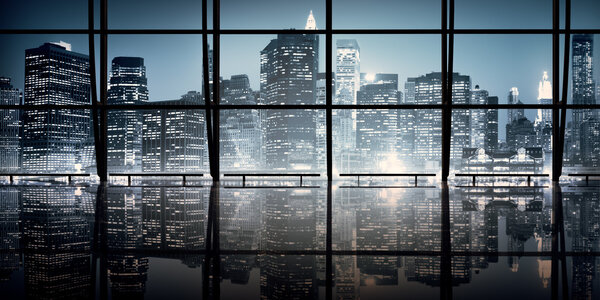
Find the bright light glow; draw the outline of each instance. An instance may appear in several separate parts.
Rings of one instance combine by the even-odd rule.
[[[370,82],[373,82],[375,79],[375,74],[373,73],[368,73],[365,75],[365,79]]]

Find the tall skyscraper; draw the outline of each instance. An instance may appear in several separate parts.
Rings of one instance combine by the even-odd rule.
[[[593,72],[593,35],[589,34],[578,34],[573,36],[572,49],[572,94],[573,104],[595,104],[595,84]],[[586,155],[583,151],[582,142],[587,138],[580,133],[585,121],[594,117],[594,111],[590,109],[576,109],[572,111],[572,132],[571,136],[572,140],[567,142],[570,147],[567,154],[574,163],[583,163]]]
[[[580,127],[581,133],[581,141],[580,139],[581,146],[582,160],[586,164],[583,166],[596,170],[600,165],[600,120],[597,118],[589,118],[584,121]]]
[[[4,109],[0,111],[0,171],[5,172],[18,172],[21,166],[21,134],[22,128],[21,111],[16,109]],[[11,79],[6,77],[0,77],[0,105],[20,105],[22,95],[20,91],[11,85]]]
[[[441,158],[441,111],[432,109],[419,109],[414,111],[414,162],[417,164],[425,164],[425,167],[430,170],[438,169]],[[418,77],[407,79],[406,103],[413,101],[417,104],[440,104],[442,99],[441,88],[441,73],[434,72]],[[470,123],[468,110],[453,112],[451,147],[451,156],[453,162],[458,162],[462,156],[462,148],[466,146],[470,145],[470,132],[469,125]],[[464,104],[469,103],[471,84],[469,76],[457,73],[453,73],[452,96],[454,104]],[[406,118],[405,115],[400,118]]]
[[[274,39],[261,51],[261,92],[266,96],[266,104],[272,105],[285,104],[314,104],[318,69],[318,36],[311,34],[280,34]],[[316,137],[314,119],[315,111],[298,109],[294,110],[287,110],[273,109],[266,112],[266,159],[267,167],[271,169],[307,169],[314,168],[314,152]]]
[[[246,109],[248,110],[221,110],[221,117],[220,145],[221,149],[221,166],[225,169],[255,169],[263,167],[262,136],[260,119],[258,110]],[[252,105],[256,104],[253,93],[250,87],[249,78],[245,73],[241,75],[234,75],[228,80],[223,80],[221,86],[221,103],[226,104],[248,104]]]
[[[398,147],[397,147],[399,155],[404,161],[410,162],[414,158],[415,142],[415,110],[411,109],[398,110]],[[404,97],[398,100],[403,104],[415,104],[415,92],[416,86],[415,80],[409,78],[409,80],[405,82],[404,89]]]
[[[552,152],[552,111],[549,107],[548,109],[538,109],[537,115],[534,124],[535,130],[538,137],[538,142],[539,146],[543,147],[546,152]],[[547,72],[544,71],[542,81],[540,81],[538,89],[538,103],[545,105],[552,105],[552,88],[551,83],[549,80]]]
[[[507,120],[507,124],[511,124],[510,123],[515,120],[518,120],[524,117],[524,109],[508,109],[507,112],[508,116]],[[507,103],[510,104],[522,104],[518,97],[519,97],[519,92],[517,87],[512,87],[509,92],[508,96],[507,97]]]
[[[343,104],[345,105],[357,103],[357,93],[360,88],[360,49],[356,39],[337,39],[336,44],[335,99],[335,104]],[[334,110],[332,119],[334,123],[333,130],[336,134],[336,141],[334,144],[334,154],[337,158],[336,161],[341,160],[347,152],[352,152],[356,151],[356,112],[352,110]]]
[[[458,109],[452,111],[452,118],[451,153],[451,166],[456,167],[461,163],[462,155],[462,149],[465,147],[470,147],[471,142],[470,133],[471,124],[470,123],[470,111],[465,109],[462,110]],[[452,75],[452,104],[470,104],[471,88],[471,80],[469,75],[460,75],[458,72]]]
[[[336,71],[335,75],[336,85],[336,104],[356,104],[357,98],[356,94],[360,87],[360,49],[356,40],[354,39],[340,39],[336,41]]]
[[[437,110],[423,109],[414,110],[414,164],[423,164],[423,167],[428,170],[438,170],[441,157],[441,111]],[[441,90],[442,86],[441,81],[441,73],[435,72],[418,77],[406,79],[410,83],[414,82],[414,102],[417,104],[440,104],[442,99]]]
[[[109,171],[115,172],[138,171],[142,171],[142,132],[143,116],[141,110],[112,110],[108,112],[107,147],[108,155],[107,160]],[[115,57],[112,61],[112,67],[107,97],[108,104],[127,104],[131,105],[142,104],[148,102],[148,93],[146,71],[143,58],[137,57]]]
[[[485,132],[485,139],[484,150],[492,152],[498,149],[498,109],[487,109],[486,115],[487,121]],[[486,104],[494,105],[498,104],[498,96],[488,96]]]
[[[205,126],[205,110],[183,110],[161,109],[152,109],[143,112],[142,143],[142,171],[147,172],[167,172],[172,173],[201,171],[205,169],[204,153],[206,149],[206,142],[204,138]],[[198,105],[204,102],[200,93],[191,91],[178,100],[163,101],[157,102],[157,105],[167,106],[172,105]]]
[[[486,109],[475,109],[469,110],[470,118],[470,131],[471,147],[476,148],[485,148],[485,143],[486,131],[488,122]],[[489,94],[487,90],[483,90],[479,88],[478,84],[471,92],[470,104],[481,105],[487,104]]]
[[[326,151],[327,147],[326,142],[326,114],[324,110],[318,110],[315,115],[315,122],[316,126],[315,133],[316,134],[317,170],[325,170],[327,167],[326,162],[327,164],[326,158],[327,154]],[[327,96],[326,91],[326,78],[325,73],[318,73],[317,81],[316,86],[316,100],[315,104],[320,105],[325,105]],[[332,84],[335,88],[335,78]]]
[[[545,105],[552,105],[552,88],[551,83],[549,80],[548,75],[546,71],[544,71],[542,80],[540,81],[538,89],[538,103]],[[538,109],[536,120],[536,124],[540,124],[540,126],[547,127],[552,127],[552,109]]]
[[[356,113],[356,141],[357,147],[356,151],[361,151],[361,160],[363,164],[362,168],[374,170],[380,169],[382,162],[391,155],[396,156],[396,138],[398,129],[397,110],[361,110]],[[398,83],[397,74],[385,74],[389,77],[395,77],[395,82],[389,83],[374,83],[363,86],[357,94],[357,104],[368,104],[395,105],[399,103],[398,94]]]
[[[26,110],[23,114],[23,124],[22,159],[23,171],[31,173],[42,172],[71,172],[78,171],[78,150],[85,141],[89,139],[91,126],[91,119],[90,112],[83,109],[49,109],[47,110]],[[25,86],[24,105],[85,105],[90,104],[90,81],[89,56],[71,51],[71,46],[63,42],[57,44],[51,43],[46,43],[37,48],[27,49],[25,53]]]

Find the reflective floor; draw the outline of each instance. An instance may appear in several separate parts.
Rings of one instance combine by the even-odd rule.
[[[421,188],[361,187],[317,182],[305,187],[277,187],[251,186],[243,188],[237,184],[185,187],[151,185],[142,187],[41,185],[0,185],[0,294],[3,299],[35,298],[158,299],[253,299],[398,299],[600,299],[600,187],[562,186],[536,187],[449,187],[438,185]]]

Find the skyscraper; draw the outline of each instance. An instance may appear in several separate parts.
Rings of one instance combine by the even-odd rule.
[[[318,69],[318,36],[311,34],[280,34],[274,39],[261,51],[261,92],[266,96],[266,104],[272,105],[287,104],[314,104]],[[267,167],[273,169],[305,169],[314,168],[315,138],[314,111],[301,109],[289,110],[273,109],[266,112],[266,159]]]
[[[360,49],[356,39],[338,39],[336,43],[335,104],[357,104],[357,93],[360,88]],[[343,155],[347,152],[352,152],[356,151],[356,125],[355,112],[352,110],[334,110],[332,120],[334,121],[333,130],[336,134],[336,139],[334,153],[335,156]]]
[[[414,162],[423,166],[429,170],[438,170],[441,157],[441,111],[433,109],[419,109],[414,111]],[[407,85],[412,89],[414,84],[414,102],[417,104],[440,104],[442,99],[441,88],[442,90],[441,77],[441,72],[434,72],[418,77],[407,79]],[[453,112],[451,148],[451,157],[453,162],[458,163],[462,155],[462,147],[470,145],[469,130],[469,118],[468,111],[461,111]],[[454,104],[464,104],[469,102],[471,84],[469,75],[461,75],[458,73],[453,73],[452,96]],[[413,91],[406,91],[408,101],[412,100]]]
[[[545,105],[552,105],[552,88],[550,80],[549,82],[548,74],[544,70],[542,79],[539,84],[538,91],[538,103]],[[538,109],[536,120],[536,124],[540,124],[540,126],[547,127],[552,127],[552,113],[551,109]]]
[[[0,171],[5,172],[14,172],[19,171],[21,164],[21,132],[22,128],[21,111],[16,109],[4,109],[0,111]],[[6,77],[0,77],[0,105],[21,105],[21,92],[11,85],[11,79]]]
[[[23,114],[23,127],[22,158],[23,170],[30,173],[43,172],[69,172],[78,171],[78,150],[83,142],[89,139],[91,117],[89,111],[82,109],[50,109],[46,110],[26,110]],[[24,105],[85,105],[90,104],[90,83],[89,56],[71,51],[71,45],[60,41],[58,44],[46,43],[37,48],[27,49],[25,53],[25,86]]]
[[[142,130],[143,118],[141,110],[123,110],[117,111],[113,110],[108,112],[107,141],[107,149],[108,153],[107,160],[109,171],[117,172],[130,171],[142,171]],[[148,94],[146,72],[143,58],[137,57],[115,57],[112,61],[112,67],[107,96],[107,100],[108,104],[127,104],[131,105],[142,104],[148,101]]]
[[[518,120],[524,117],[524,109],[508,109],[507,112],[508,116],[507,120],[507,124],[511,124],[510,123],[515,120]],[[519,96],[519,92],[517,87],[512,87],[509,92],[507,98],[507,103],[510,104],[522,104],[518,97]]]
[[[396,138],[398,129],[397,110],[385,109],[387,110],[361,110],[356,113],[356,151],[361,151],[361,160],[365,169],[378,169],[381,167],[380,163],[391,155],[396,156]],[[363,86],[357,94],[357,104],[368,104],[395,105],[399,103],[398,96],[398,85],[397,74],[385,74],[389,77],[395,77],[395,82],[391,83],[374,83]]]
[[[221,164],[222,168],[227,169],[239,168],[246,169],[252,169],[261,168],[263,162],[261,125],[258,110],[254,109],[248,109],[244,110],[221,110],[221,132],[220,130]],[[228,80],[223,80],[221,86],[221,103],[226,104],[252,105],[256,104],[250,85],[249,78],[245,73],[241,75],[234,75]]]
[[[487,109],[486,114],[487,122],[485,132],[485,139],[484,150],[494,152],[498,147],[498,109]],[[488,96],[486,104],[494,105],[498,104],[498,96]]]
[[[470,135],[471,131],[470,116],[471,111],[464,109],[457,109],[452,111],[452,118],[451,153],[451,165],[455,167],[459,165],[461,161],[463,147],[470,147],[471,141]],[[452,75],[452,104],[469,104],[471,93],[471,80],[469,75],[460,75],[458,72]]]
[[[476,148],[485,148],[485,143],[486,131],[488,122],[487,117],[487,109],[474,109],[469,111],[470,117],[470,131],[471,147]],[[474,90],[471,91],[471,95],[470,104],[481,105],[487,104],[489,94],[487,90],[483,90],[479,88],[479,85],[476,85]]]
[[[593,35],[589,34],[578,34],[573,36],[572,51],[572,94],[573,104],[595,104],[595,83],[593,75]],[[572,111],[572,140],[568,142],[571,151],[567,154],[574,163],[582,162],[585,155],[582,151],[582,140],[586,139],[581,133],[583,123],[587,120],[594,117],[594,111],[590,109],[577,109]]]
[[[205,166],[204,155],[206,144],[204,137],[205,127],[204,110],[197,110],[152,109],[143,112],[142,143],[142,171],[147,172],[168,172],[172,173],[202,171]],[[191,90],[179,100],[161,101],[156,105],[198,105],[204,102],[200,93]]]

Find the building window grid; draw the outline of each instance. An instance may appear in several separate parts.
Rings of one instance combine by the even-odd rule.
[[[559,0],[553,0],[553,24],[551,29],[454,29],[454,0],[441,0],[442,12],[440,29],[334,29],[332,25],[332,0],[326,0],[326,29],[304,30],[276,29],[220,29],[220,0],[213,0],[213,29],[208,29],[208,7],[207,0],[202,1],[202,29],[108,29],[107,0],[100,0],[100,28],[96,29],[94,18],[94,0],[88,0],[88,29],[0,29],[0,34],[88,34],[89,48],[92,103],[60,105],[53,104],[31,105],[0,105],[0,109],[47,110],[59,108],[72,108],[91,109],[93,113],[97,168],[101,181],[107,181],[106,133],[107,121],[106,116],[108,111],[128,109],[137,110],[159,109],[168,110],[206,110],[205,126],[207,133],[210,172],[214,180],[219,180],[219,110],[260,109],[306,109],[325,110],[327,115],[325,125],[327,129],[327,179],[332,180],[336,175],[332,173],[331,151],[332,145],[331,118],[332,110],[346,110],[433,109],[441,109],[443,115],[452,116],[452,109],[508,109],[512,108],[552,110],[553,122],[553,146],[560,151],[553,151],[552,163],[553,169],[552,181],[558,181],[562,172],[565,122],[567,109],[600,109],[600,104],[567,104],[567,93],[570,38],[571,34],[600,34],[600,29],[570,29],[570,16],[571,0],[565,0],[564,16],[559,13]],[[380,34],[403,35],[424,34],[438,35],[442,40],[441,52],[443,81],[445,85],[442,91],[442,103],[430,104],[333,104],[332,72],[334,61],[331,56],[333,51],[332,42],[333,34]],[[274,104],[270,105],[258,104],[219,104],[218,83],[212,80],[207,84],[209,78],[219,78],[219,47],[220,35],[303,34],[325,35],[326,56],[325,60],[327,97],[326,104]],[[201,35],[203,40],[203,50],[208,50],[208,37],[212,36],[214,56],[210,58],[214,60],[213,71],[203,66],[203,87],[212,86],[214,92],[203,95],[205,103],[192,105],[186,104],[163,106],[152,104],[107,104],[107,78],[108,74],[107,37],[114,34],[188,34]],[[552,74],[553,100],[551,104],[496,104],[453,104],[448,92],[452,81],[453,53],[453,40],[455,34],[527,34],[552,35]],[[449,174],[449,168],[450,150],[451,119],[442,123],[442,181],[447,181]],[[100,35],[100,87],[96,87],[95,42],[95,35]],[[562,83],[560,79],[559,68],[560,61],[559,50],[562,45],[564,49]],[[202,51],[203,63],[207,62],[208,51]],[[564,17],[564,28],[560,28],[558,20]],[[560,37],[564,35],[564,42],[560,43]],[[100,88],[98,99],[97,88]]]

